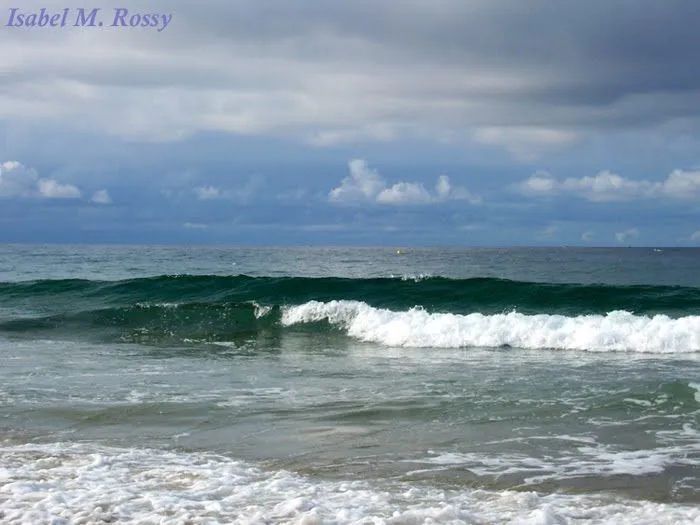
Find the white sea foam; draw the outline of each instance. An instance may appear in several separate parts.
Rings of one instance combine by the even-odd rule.
[[[676,466],[695,468],[700,468],[700,442],[678,439],[677,432],[668,432],[667,438],[668,446],[661,446],[654,449],[626,450],[603,444],[596,443],[585,437],[578,440],[565,436],[530,437],[529,440],[569,440],[580,443],[573,451],[552,452],[541,458],[537,458],[522,454],[500,454],[491,456],[483,453],[443,453],[410,462],[421,466],[408,474],[422,473],[446,468],[463,467],[477,475],[499,478],[505,475],[517,474],[522,477],[524,485],[531,485],[546,482],[553,482],[584,477],[604,477],[624,475],[635,476],[643,476],[663,473],[666,469]],[[689,426],[682,431],[687,433],[695,429]]]
[[[497,347],[506,346],[529,349],[553,349],[599,351],[620,351],[658,353],[687,353],[700,351],[700,316],[690,316],[674,319],[664,315],[640,316],[624,311],[615,311],[602,315],[584,315],[572,317],[560,315],[526,315],[515,312],[492,315],[476,313],[465,315],[445,313],[430,313],[419,307],[404,311],[394,311],[372,307],[363,302],[351,301],[335,301],[325,302],[311,301],[301,305],[285,307],[283,311],[282,324],[287,325],[325,321],[344,328],[349,335],[363,341],[379,343],[387,346],[452,348],[465,347]]]
[[[689,383],[689,387],[695,390],[694,397],[697,402],[700,403],[700,383],[691,383],[693,382]]]
[[[168,308],[175,309],[180,307],[182,305],[179,303],[173,303],[165,302],[157,303],[139,302],[135,304],[139,308],[145,309],[156,308]]]
[[[266,316],[272,309],[272,307],[271,306],[261,305],[258,303],[254,301],[250,302],[254,307],[255,308],[254,313],[256,319],[259,319]]]
[[[283,471],[265,471],[248,464],[215,455],[111,448],[87,444],[28,445],[0,446],[0,521],[9,525],[28,523],[65,524],[69,523],[270,524],[380,524],[393,525],[431,523],[549,525],[575,523],[634,525],[672,523],[680,525],[700,523],[699,506],[667,504],[623,499],[611,496],[542,494],[532,492],[475,490],[465,489],[454,491],[404,483],[373,481],[328,482]]]
[[[390,278],[395,279],[399,279],[403,281],[409,281],[418,282],[432,278],[434,276],[430,273],[420,273],[416,274],[403,274],[399,275],[395,274],[390,274]]]

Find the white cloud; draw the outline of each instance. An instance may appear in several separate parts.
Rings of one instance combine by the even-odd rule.
[[[81,191],[75,186],[68,184],[61,184],[52,179],[40,179],[37,184],[40,197],[51,198],[81,198]]]
[[[560,224],[551,223],[545,227],[533,231],[532,234],[533,238],[538,240],[541,242],[552,242],[559,237],[560,232],[561,234],[562,228]]]
[[[388,188],[382,190],[376,197],[376,202],[384,204],[394,204],[398,205],[405,204],[427,204],[437,202],[438,197],[431,194],[422,184],[407,182],[399,182]]]
[[[211,185],[193,188],[193,191],[199,200],[209,200],[224,199],[237,201],[239,203],[247,203],[265,183],[263,177],[257,176],[250,176],[244,184],[234,189],[222,189]]]
[[[340,186],[332,190],[329,194],[329,200],[333,202],[347,202],[374,200],[386,185],[385,181],[381,178],[375,170],[368,168],[365,161],[360,159],[356,159],[349,162],[350,175],[342,180]]]
[[[223,198],[224,194],[220,189],[213,186],[207,186],[203,187],[198,187],[193,190],[197,196],[198,200],[209,200]]]
[[[631,228],[624,231],[615,233],[615,239],[620,243],[624,243],[629,241],[635,238],[639,237],[640,234],[639,230],[635,228]]]
[[[690,239],[691,241],[698,242],[700,241],[700,229],[699,231],[695,231],[695,232],[691,234]]]
[[[675,170],[662,181],[635,180],[625,178],[617,174],[607,171],[603,171],[594,176],[586,176],[579,178],[568,178],[561,180],[545,172],[537,172],[525,181],[517,185],[517,189],[523,194],[535,196],[571,195],[595,202],[627,201],[654,198],[661,198],[683,200],[695,199],[700,197],[700,171],[691,171]]]
[[[36,194],[37,189],[36,187],[38,176],[35,170],[27,168],[17,161],[7,161],[0,165],[0,197],[28,197]]]
[[[98,204],[110,204],[112,201],[110,196],[107,190],[102,189],[95,192],[91,198],[91,202]]]
[[[674,170],[662,184],[662,189],[664,194],[670,197],[681,199],[693,199],[697,197],[700,192],[700,170],[690,171]]]
[[[591,241],[595,237],[595,233],[592,231],[586,231],[581,234],[581,240],[585,242],[587,242]]]
[[[183,226],[185,229],[200,230],[208,229],[208,225],[201,223],[184,222]]]
[[[560,231],[560,226],[553,224],[551,224],[545,228],[540,232],[541,236],[547,238],[552,237]]]
[[[364,160],[356,159],[349,162],[350,175],[342,180],[339,186],[330,191],[328,196],[329,202],[342,203],[376,202],[380,204],[395,205],[418,205],[433,204],[453,200],[466,200],[474,204],[481,203],[481,197],[470,194],[464,187],[452,187],[449,177],[445,175],[440,176],[433,191],[428,190],[422,183],[414,182],[399,182],[391,186],[373,169],[369,168]]]
[[[17,161],[8,161],[0,165],[0,197],[18,197],[45,198],[49,199],[60,198],[77,198],[81,197],[81,192],[77,187],[69,184],[63,184],[53,179],[39,178],[37,173],[34,169],[28,168]]]

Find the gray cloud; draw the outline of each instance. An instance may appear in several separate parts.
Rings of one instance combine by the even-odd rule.
[[[672,132],[696,135],[700,126],[700,78],[695,67],[700,61],[700,32],[696,31],[697,4],[692,0],[591,2],[452,0],[401,0],[340,2],[271,0],[266,2],[206,0],[200,2],[153,0],[146,10],[173,12],[172,26],[160,34],[134,30],[4,31],[0,62],[0,119],[63,122],[71,126],[139,139],[176,140],[198,131],[214,130],[246,134],[295,135],[318,146],[365,139],[390,140],[405,136],[480,143],[505,148],[524,159],[601,130],[675,126]],[[125,3],[132,11],[146,8],[141,3]]]

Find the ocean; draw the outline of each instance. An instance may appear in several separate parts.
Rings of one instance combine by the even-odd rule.
[[[664,248],[591,249],[563,248],[289,248],[0,245],[0,522],[10,524],[144,523],[149,524],[579,524],[700,524],[700,250]]]

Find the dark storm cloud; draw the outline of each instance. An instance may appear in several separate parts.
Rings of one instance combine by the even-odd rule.
[[[234,42],[302,59],[323,61],[344,60],[348,66],[373,62],[392,68],[428,66],[456,68],[467,75],[473,67],[476,73],[504,70],[529,79],[525,85],[503,85],[500,90],[471,88],[461,93],[492,98],[506,98],[516,93],[529,100],[554,104],[603,106],[630,95],[657,93],[687,93],[700,89],[700,79],[696,67],[700,62],[700,33],[697,29],[700,6],[692,0],[661,2],[617,1],[561,2],[541,0],[500,2],[451,0],[417,2],[389,0],[379,3],[366,0],[338,3],[322,1],[289,2],[281,1],[213,3],[211,11],[183,2],[172,4],[184,13],[191,31],[206,39]],[[459,86],[441,86],[439,90],[459,96]],[[423,89],[419,78],[416,89]]]
[[[365,138],[385,140],[407,135],[430,137],[475,137],[478,142],[504,146],[525,156],[528,144],[566,144],[577,135],[610,128],[652,127],[683,118],[682,132],[697,133],[700,95],[700,33],[697,29],[700,5],[690,0],[659,2],[623,0],[604,2],[445,0],[400,0],[337,2],[316,0],[218,1],[149,1],[147,10],[173,13],[173,23],[163,34],[136,30],[51,33],[5,32],[1,60],[0,118],[76,120],[80,112],[89,113],[81,127],[97,127],[127,137],[175,140],[196,131],[215,130],[238,133],[297,135],[322,145]],[[145,6],[135,2],[124,5],[135,12]],[[507,130],[518,128],[517,137]]]

